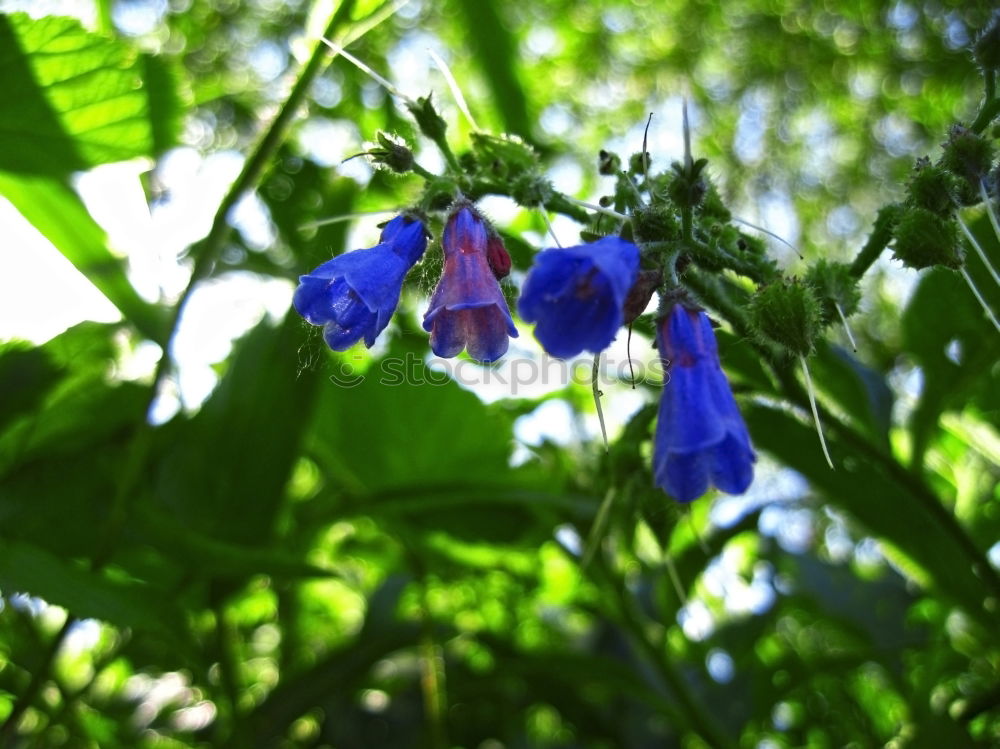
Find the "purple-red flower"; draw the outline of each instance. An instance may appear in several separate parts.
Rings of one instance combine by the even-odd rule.
[[[387,223],[382,232],[379,244],[371,248],[344,253],[324,263],[308,274],[301,276],[293,298],[294,307],[308,323],[324,326],[324,338],[331,349],[338,351],[346,350],[363,338],[367,347],[371,347],[376,338],[387,325],[398,304],[404,276],[422,255],[426,246],[425,230],[422,222],[399,215]]]
[[[711,486],[728,493],[739,494],[747,490],[753,479],[753,465],[756,459],[747,430],[720,364],[715,336],[708,318],[702,310],[675,304],[658,326],[657,343],[667,374],[661,399],[654,446],[653,467],[655,483],[667,493],[683,503],[701,497]]]
[[[464,349],[476,360],[490,362],[500,358],[508,349],[508,337],[519,336],[487,256],[489,233],[484,221],[471,205],[463,204],[451,215],[446,225],[443,238],[444,264],[442,275],[434,292],[423,321],[423,328],[431,333],[430,344],[435,354],[444,358],[456,356]]]

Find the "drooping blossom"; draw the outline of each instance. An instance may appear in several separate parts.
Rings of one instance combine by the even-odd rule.
[[[309,323],[323,326],[324,338],[331,349],[342,352],[364,338],[367,347],[372,347],[376,338],[387,325],[398,304],[404,276],[423,254],[426,246],[426,234],[422,222],[405,216],[398,216],[387,223],[382,231],[379,244],[373,247],[344,253],[324,263],[308,274],[301,276],[293,298],[294,307]]]
[[[470,204],[462,204],[450,215],[445,228],[442,243],[444,254],[443,272],[432,297],[423,321],[423,328],[431,333],[430,344],[435,354],[446,358],[456,356],[465,348],[473,359],[488,362],[498,359],[508,350],[509,338],[519,336],[488,258],[489,232],[484,220]]]
[[[657,344],[667,374],[661,398],[654,445],[653,470],[655,483],[678,501],[688,502],[700,497],[712,486],[724,492],[738,494],[746,491],[753,479],[753,465],[756,459],[746,427],[720,364],[715,336],[705,311],[676,303],[658,325]]]
[[[526,280],[518,305],[519,314],[527,321],[536,323],[535,336],[550,355],[565,358],[576,356],[584,350],[597,354],[609,345],[622,325],[624,303],[637,277],[640,258],[639,248],[631,242],[617,237],[606,237],[593,243],[565,248],[548,249],[538,254]]]

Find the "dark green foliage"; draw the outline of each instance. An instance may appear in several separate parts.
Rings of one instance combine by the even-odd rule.
[[[81,323],[41,344],[0,341],[0,746],[519,747],[993,746],[1000,743],[1000,578],[994,560],[1000,531],[1000,336],[957,272],[961,266],[997,315],[1000,290],[957,226],[961,216],[996,268],[1000,246],[981,203],[980,179],[996,200],[997,21],[990,3],[729,4],[556,0],[523,3],[471,0],[410,4],[389,15],[381,2],[318,4],[200,0],[171,4],[148,34],[117,29],[134,3],[97,0],[94,30],[70,18],[0,15],[0,193],[6,199],[2,255],[19,260],[28,223],[121,312],[118,324]],[[170,339],[182,317],[173,285],[154,303],[140,293],[115,227],[97,223],[73,175],[102,164],[140,158],[151,212],[178,198],[159,184],[175,145],[190,159],[237,151],[244,170],[182,261],[195,269],[191,310],[216,282],[250,278],[288,281],[376,236],[382,218],[323,224],[327,218],[388,209],[420,213],[433,239],[405,285],[400,309],[374,349],[333,353],[294,312],[251,326],[217,364],[212,392],[162,416],[188,370]],[[612,233],[642,243],[642,276],[630,308],[635,389],[617,342],[602,360],[613,372],[600,383],[610,437],[606,452],[597,434],[588,362],[542,381],[526,324],[507,358],[489,368],[462,358],[430,363],[420,319],[441,269],[441,217],[458,195],[511,197],[518,207],[487,206],[514,266],[502,288],[512,306],[551,216],[558,241],[589,241]],[[644,311],[654,289],[705,306],[758,457],[756,483],[742,500],[712,493],[681,509],[654,486],[650,459],[663,374],[651,366],[656,314]],[[463,120],[436,71],[413,83],[426,45],[439,43],[480,127]],[[835,470],[826,467],[792,355],[807,355]],[[403,103],[314,41],[322,31],[405,90]],[[41,311],[73,304],[48,274],[30,280],[38,305],[3,322],[6,332]],[[255,193],[275,242],[254,248],[235,206]],[[791,215],[802,259],[733,214],[770,228]],[[691,112],[692,159],[681,158],[680,92]],[[859,351],[846,350],[835,304],[852,320]],[[387,167],[370,176],[345,157],[364,152]],[[569,199],[598,203],[623,217],[589,210]],[[877,262],[889,246],[904,264]],[[511,384],[535,364],[531,385]],[[904,306],[897,288],[916,283]]]

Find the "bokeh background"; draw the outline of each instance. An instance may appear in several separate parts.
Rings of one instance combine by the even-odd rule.
[[[693,144],[728,208],[800,249],[767,238],[772,255],[791,277],[819,258],[849,261],[863,244],[879,207],[901,199],[916,157],[936,157],[952,123],[975,119],[984,85],[967,47],[990,19],[991,3],[550,1],[0,0],[0,489],[0,744],[5,746],[580,747],[990,746],[1000,740],[1000,338],[956,273],[905,270],[887,254],[865,278],[854,353],[836,328],[811,361],[837,470],[826,469],[803,401],[786,392],[744,338],[722,325],[721,354],[760,454],[756,481],[744,497],[708,496],[681,508],[653,486],[649,466],[657,384],[623,379],[624,334],[608,352],[603,404],[611,444],[605,452],[589,383],[557,369],[513,388],[513,362],[541,362],[528,325],[496,367],[434,361],[418,324],[434,281],[436,245],[409,280],[397,317],[375,347],[334,354],[289,307],[296,277],[342,251],[376,244],[379,221],[416,200],[423,183],[357,159],[383,130],[409,140],[425,168],[441,171],[444,160],[418,132],[396,96],[315,41],[325,31],[412,98],[433,92],[456,153],[468,149],[470,130],[428,49],[448,63],[480,127],[533,143],[555,190],[592,202],[612,188],[596,169],[598,151],[640,152],[646,126],[654,170],[682,157],[681,102],[688,100]],[[504,288],[515,295],[534,249],[551,244],[543,216],[500,196],[481,203],[508,238],[516,268]],[[388,385],[377,376],[388,357],[409,357],[425,384]],[[981,208],[963,214],[996,264],[1000,248]],[[967,268],[995,311],[1000,291],[975,257]],[[649,337],[636,330],[629,351],[639,367],[656,363]],[[552,213],[552,232],[566,244],[578,242],[580,226]]]

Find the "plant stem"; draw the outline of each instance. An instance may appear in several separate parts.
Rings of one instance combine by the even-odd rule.
[[[887,246],[892,239],[893,231],[899,210],[895,203],[881,207],[875,220],[872,233],[850,266],[849,272],[855,278],[860,279],[867,271]]]
[[[984,98],[979,113],[969,129],[976,133],[981,133],[1000,112],[1000,98],[996,98],[996,75],[994,70],[983,70],[984,84]]]

